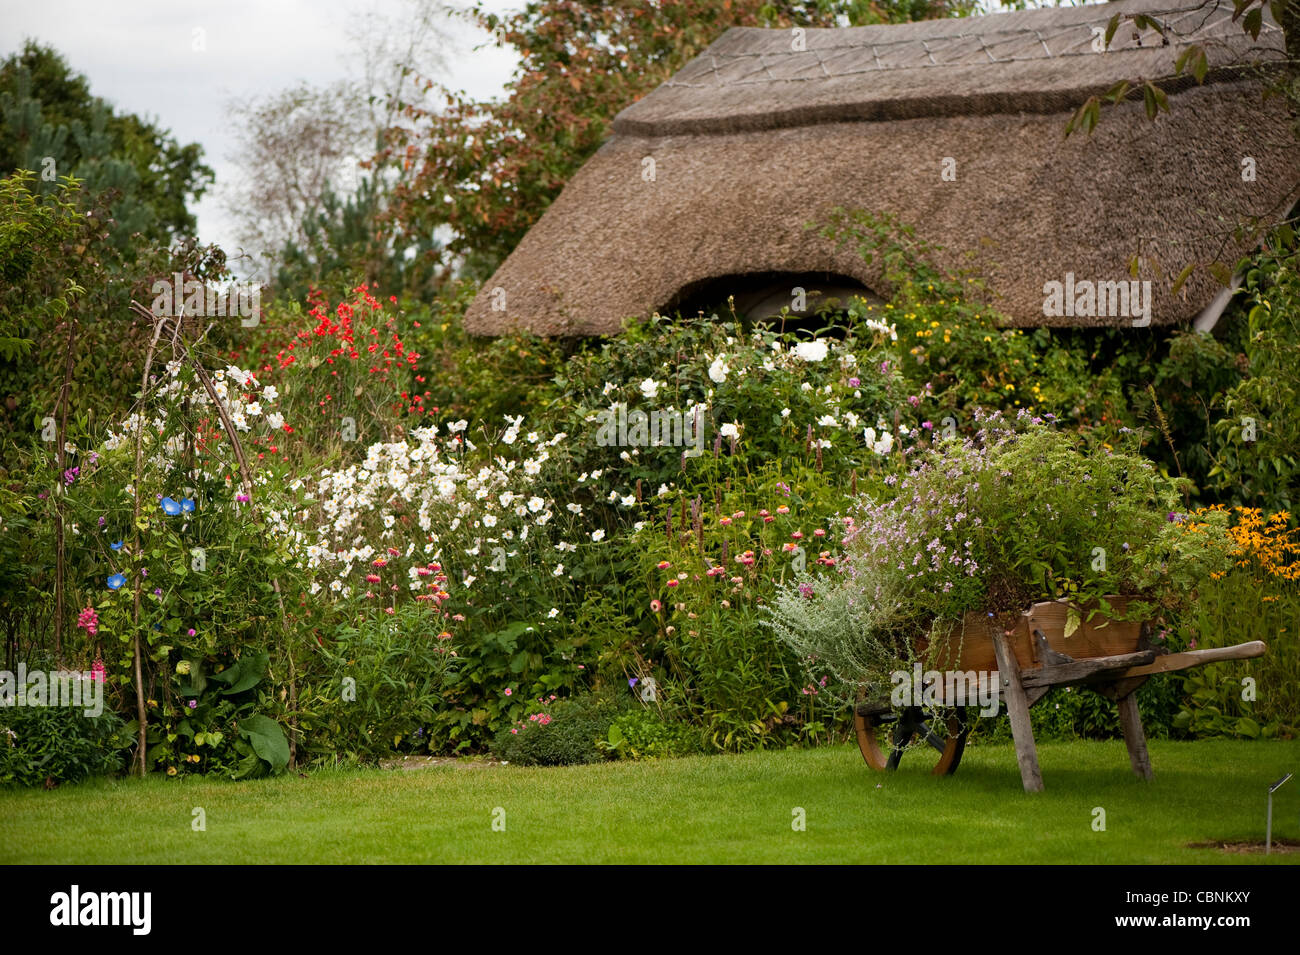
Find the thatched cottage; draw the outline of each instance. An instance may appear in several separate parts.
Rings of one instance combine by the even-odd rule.
[[[1113,3],[884,26],[799,31],[733,28],[663,85],[616,116],[612,136],[577,174],[481,291],[466,317],[470,331],[490,335],[521,327],[549,335],[616,334],[623,319],[735,294],[742,306],[761,310],[791,299],[792,287],[885,292],[878,268],[804,228],[838,206],[892,214],[944,249],[941,265],[972,266],[984,277],[994,305],[1016,326],[1130,324],[1141,308],[1116,314],[1115,293],[1138,255],[1151,324],[1208,323],[1227,300],[1222,287],[1201,268],[1173,295],[1174,279],[1188,262],[1233,264],[1246,249],[1229,234],[1245,214],[1275,221],[1289,213],[1300,178],[1300,153],[1284,99],[1261,97],[1266,69],[1283,57],[1283,32],[1267,18],[1257,42],[1244,34],[1228,0],[1125,0]],[[1180,53],[1194,43],[1208,50],[1210,69],[1204,80],[1167,83],[1170,111],[1149,122],[1141,97],[1104,110],[1094,134],[1063,136],[1068,120],[1082,103],[1119,83],[1171,76]],[[1099,37],[1115,12],[1158,16],[1169,40],[1126,19],[1104,53]],[[1084,286],[1103,292],[1090,312]]]

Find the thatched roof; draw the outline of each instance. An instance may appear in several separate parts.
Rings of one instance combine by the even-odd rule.
[[[467,314],[470,331],[495,335],[517,327],[553,335],[612,334],[627,316],[644,316],[680,301],[684,291],[717,280],[759,274],[817,274],[845,278],[884,292],[879,270],[804,228],[836,206],[893,214],[945,249],[941,265],[973,267],[986,278],[992,302],[1017,326],[1130,324],[1126,317],[1044,316],[1046,282],[1127,280],[1134,253],[1143,256],[1141,279],[1153,281],[1152,325],[1187,322],[1212,305],[1221,288],[1201,269],[1172,297],[1168,289],[1188,261],[1233,263],[1245,249],[1223,239],[1244,213],[1282,219],[1300,180],[1300,155],[1282,97],[1262,102],[1259,72],[1231,64],[1281,59],[1282,33],[1270,20],[1254,44],[1232,20],[1229,0],[1125,0],[1113,3],[889,26],[806,30],[806,49],[794,50],[791,31],[734,27],[663,86],[618,114],[609,140],[577,174],[491,279]],[[1192,42],[1208,47],[1212,69],[1202,86],[1188,80],[1169,96],[1171,112],[1148,122],[1140,99],[1105,109],[1094,135],[1062,137],[1068,117],[1087,99],[1120,81],[1170,76],[1178,55]],[[1136,40],[1131,22],[1121,26],[1108,52],[1093,52],[1095,35],[1116,11],[1159,15],[1175,39],[1167,46],[1153,30]],[[956,181],[941,178],[946,157],[956,161]],[[653,182],[643,177],[646,156],[654,160]],[[1242,178],[1247,157],[1256,180]]]

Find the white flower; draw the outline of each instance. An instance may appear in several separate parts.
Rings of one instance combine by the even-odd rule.
[[[725,438],[739,438],[740,426],[737,422],[730,422],[722,425],[719,429],[720,435]]]
[[[808,342],[802,342],[797,345],[794,350],[797,357],[804,361],[811,362],[818,362],[824,360],[828,353],[828,347],[825,341],[816,340]]]
[[[718,384],[724,383],[730,370],[725,360],[725,355],[718,355],[713,361],[708,370],[708,375],[711,380]]]
[[[875,442],[874,449],[877,454],[887,454],[892,450],[894,440],[892,435],[887,432],[883,432],[879,441]]]
[[[547,615],[548,619],[553,619],[559,615],[558,608],[551,608]]]
[[[468,421],[464,419],[461,419],[449,425],[448,428],[449,432],[454,433],[464,432],[468,426]]]
[[[262,398],[269,403],[276,401],[279,397],[277,388],[273,385],[266,385],[263,389],[261,393]]]
[[[635,497],[632,495],[628,495],[621,498],[619,503],[623,506],[632,506],[635,502]]]
[[[616,390],[616,386],[611,383],[607,382],[603,386],[602,395],[607,396]]]
[[[824,415],[819,418],[817,423],[819,427],[838,427],[838,423],[833,415]]]
[[[562,563],[556,565],[551,574],[555,577],[559,577],[563,575],[564,571],[564,566]]]
[[[582,513],[582,506],[579,504],[571,502],[571,503],[566,504],[566,509],[575,515]]]
[[[783,419],[788,418],[792,411],[787,407],[781,410],[780,415]]]
[[[515,495],[509,491],[505,491],[499,495],[498,500],[502,507],[510,507],[513,502]]]
[[[869,427],[864,430],[863,434],[865,442],[870,446],[874,446],[877,439],[876,432],[874,428]]]
[[[285,422],[283,416],[278,412],[272,412],[266,416],[267,423],[272,430],[279,430],[283,428]]]
[[[528,510],[534,513],[541,511],[544,508],[545,504],[544,500],[536,496],[532,496],[527,503]]]
[[[647,378],[640,383],[640,390],[643,396],[650,400],[657,397],[660,386],[660,384],[651,378]]]
[[[593,542],[598,542],[604,539],[605,535],[604,529],[599,529],[591,533],[591,538]]]
[[[256,417],[262,413],[262,409],[260,403],[257,401],[252,401],[246,407],[246,414]]]
[[[488,528],[495,527],[498,522],[496,516],[491,514],[485,514],[482,519],[483,525]]]

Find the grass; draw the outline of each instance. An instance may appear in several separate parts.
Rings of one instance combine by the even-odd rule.
[[[1132,776],[1122,742],[1047,743],[1039,747],[1047,792],[1023,794],[1010,745],[981,745],[968,749],[959,774],[936,779],[917,766],[888,776],[871,772],[852,746],[553,769],[449,766],[416,771],[330,770],[243,783],[197,779],[101,780],[47,791],[0,790],[0,863],[654,863],[807,863],[1263,863],[1265,858],[1186,848],[1197,841],[1263,839],[1267,784],[1300,766],[1300,742],[1151,742],[1156,780],[1146,785]],[[1291,784],[1275,796],[1274,838],[1300,838],[1300,784]],[[206,812],[206,832],[191,829],[195,806]],[[806,811],[806,832],[791,829],[796,806]],[[1094,807],[1105,809],[1106,831],[1093,831]],[[492,831],[493,810],[505,809],[505,832]],[[1268,863],[1300,862],[1300,854],[1271,856]]]

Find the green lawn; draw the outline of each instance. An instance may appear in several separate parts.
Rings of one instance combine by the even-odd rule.
[[[1132,776],[1122,742],[1045,744],[1039,748],[1047,792],[1024,795],[1009,744],[970,747],[957,776],[937,779],[906,765],[895,775],[873,774],[852,747],[550,769],[448,766],[418,771],[330,771],[243,783],[165,779],[101,781],[49,791],[0,791],[0,863],[398,863],[459,862],[1262,863],[1264,858],[1186,848],[1187,844],[1216,839],[1263,839],[1267,783],[1300,766],[1300,742],[1152,742],[1156,780],[1146,785]],[[1274,837],[1300,838],[1300,787],[1290,783],[1276,796]],[[206,812],[206,832],[190,828],[194,806]],[[1106,811],[1106,832],[1092,830],[1094,806]],[[806,831],[792,831],[795,806],[806,811]],[[505,832],[492,831],[493,810],[505,809]],[[1273,863],[1300,862],[1294,854],[1270,857]]]

